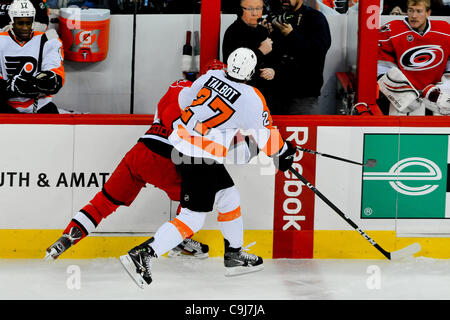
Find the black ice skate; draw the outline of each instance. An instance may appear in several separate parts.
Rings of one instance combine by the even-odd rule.
[[[46,250],[45,260],[56,260],[59,256],[73,245],[75,241],[80,239],[83,235],[82,231],[76,226],[75,226],[70,229],[69,234],[64,234],[53,244],[48,248]]]
[[[190,238],[186,238],[177,246],[169,251],[168,256],[170,258],[189,258],[204,259],[209,257],[209,249],[208,245],[199,242]]]
[[[243,248],[242,247],[237,249],[230,248],[227,240],[225,240],[225,251],[224,258],[225,272],[225,276],[233,276],[259,271],[263,269],[263,259],[260,257],[246,252],[251,245],[255,244],[253,243]]]
[[[154,239],[153,237],[140,245],[135,247],[129,251],[127,255],[120,256],[120,261],[128,273],[140,288],[145,288],[146,284],[148,285],[152,282],[151,267],[151,258],[156,257],[154,251],[149,245]]]

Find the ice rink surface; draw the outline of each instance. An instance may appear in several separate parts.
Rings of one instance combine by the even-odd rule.
[[[222,258],[212,258],[201,260],[185,260],[162,258],[154,261],[152,270],[153,276],[153,283],[145,289],[138,288],[123,268],[118,259],[111,258],[107,259],[78,260],[62,259],[56,261],[0,259],[0,300],[7,300],[249,300],[450,300],[450,261],[425,258],[412,258],[401,261],[375,260],[306,260],[268,259],[264,261],[265,269],[259,272],[233,277],[225,277]]]

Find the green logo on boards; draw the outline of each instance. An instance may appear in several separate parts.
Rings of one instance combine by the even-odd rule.
[[[361,217],[366,218],[445,218],[447,183],[448,135],[436,134],[364,134],[364,160],[371,159],[377,159],[377,165],[372,168],[365,167],[363,171]]]

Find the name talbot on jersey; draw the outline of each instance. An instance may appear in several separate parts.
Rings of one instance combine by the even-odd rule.
[[[212,76],[206,83],[205,86],[215,91],[222,97],[229,101],[230,103],[234,103],[240,96],[241,94],[236,90],[229,85],[218,79]]]
[[[104,185],[110,173],[101,172],[97,173],[74,172],[70,173],[61,172],[53,182],[47,173],[40,173],[33,175],[29,172],[16,172],[12,171],[10,172],[0,172],[0,188],[5,187],[28,187],[32,186],[43,187],[93,187],[98,188]]]

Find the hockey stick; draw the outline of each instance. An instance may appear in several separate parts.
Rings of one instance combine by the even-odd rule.
[[[297,148],[298,150],[313,154],[319,155],[330,158],[354,164],[361,165],[365,167],[371,167],[369,168],[375,167],[377,163],[376,159],[368,159],[366,163],[362,163],[343,158],[332,155],[321,153],[316,151],[303,148],[297,146]]]
[[[337,213],[351,226],[359,233],[372,245],[388,259],[391,260],[398,260],[404,258],[409,257],[413,255],[421,250],[420,244],[416,243],[410,245],[397,251],[389,252],[384,249],[378,244],[369,236],[344,213],[337,207],[327,198],[318,190],[305,178],[293,168],[291,167],[288,169],[300,180],[312,191],[322,200],[328,205]]]

